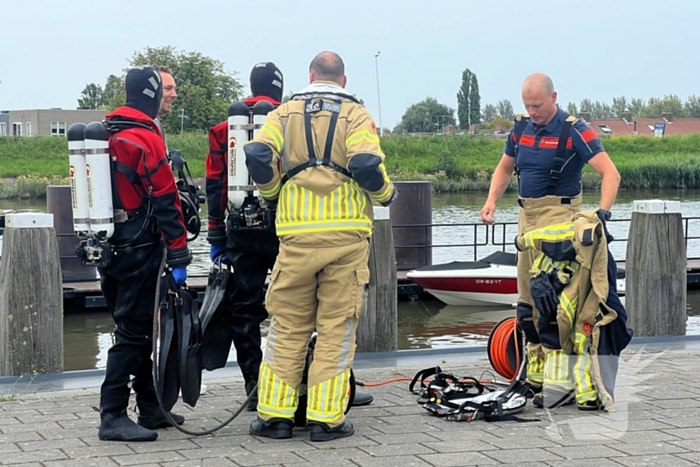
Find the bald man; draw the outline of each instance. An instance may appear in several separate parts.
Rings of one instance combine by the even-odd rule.
[[[343,61],[338,54],[327,51],[317,55],[310,64],[308,86],[269,114],[260,132],[244,148],[248,170],[261,195],[271,203],[277,203],[276,229],[280,245],[266,297],[266,306],[271,317],[265,353],[259,372],[258,418],[251,423],[249,434],[278,439],[291,438],[310,336],[315,329],[318,333],[312,362],[308,370],[306,418],[311,442],[326,441],[354,435],[354,425],[345,417],[352,365],[355,353],[357,323],[362,313],[369,281],[368,254],[373,225],[373,201],[388,207],[395,199],[398,193],[387,175],[374,120],[356,97],[345,90],[347,80]]]
[[[601,193],[598,216],[604,224],[611,217],[610,210],[615,200],[620,180],[620,175],[596,134],[585,122],[569,115],[557,105],[557,95],[550,77],[542,73],[534,73],[526,78],[522,86],[522,98],[527,114],[516,116],[514,126],[506,142],[504,154],[494,172],[487,200],[481,212],[481,220],[488,225],[495,223],[496,204],[509,185],[514,172],[518,175],[519,203],[521,208],[518,225],[519,234],[535,229],[558,223],[571,222],[575,214],[580,211],[582,186],[581,181],[585,164],[589,164],[602,178]],[[544,377],[544,353],[536,325],[539,313],[530,292],[530,269],[539,251],[529,250],[518,254],[518,289],[517,318],[525,333],[528,344],[527,380],[536,392],[541,392]],[[563,389],[549,405],[554,406],[573,401],[573,386]],[[534,400],[535,404],[542,406],[543,396]]]

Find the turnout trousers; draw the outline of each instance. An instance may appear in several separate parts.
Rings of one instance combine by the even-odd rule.
[[[517,263],[518,273],[518,285],[517,318],[526,336],[528,361],[527,372],[527,381],[535,387],[541,387],[544,381],[545,363],[545,352],[542,345],[537,328],[539,313],[535,306],[530,293],[530,281],[534,261],[542,253],[537,250],[525,250],[518,253]],[[553,196],[546,196],[539,198],[521,198],[517,201],[521,208],[518,223],[518,234],[520,235],[531,230],[555,224],[571,222],[575,214],[580,211],[581,199],[580,195],[572,198]],[[566,356],[553,355],[551,358],[566,360]],[[568,364],[562,360],[561,364]]]
[[[350,387],[350,371],[355,353],[357,323],[362,311],[369,279],[368,259],[369,243],[364,233],[351,231],[319,234],[292,235],[281,237],[279,254],[271,275],[271,280],[266,297],[266,305],[271,318],[266,347],[260,371],[258,393],[258,414],[263,421],[275,418],[293,419],[298,405],[298,396],[306,359],[308,344],[314,330],[318,332],[313,361],[309,368],[306,421],[326,423],[331,429],[344,423]],[[333,241],[328,240],[330,234]]]

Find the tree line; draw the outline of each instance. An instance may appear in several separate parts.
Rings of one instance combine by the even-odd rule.
[[[107,77],[104,85],[93,83],[87,84],[78,99],[78,108],[112,110],[125,102],[124,79],[129,68],[140,65],[168,66],[176,78],[178,98],[174,101],[171,112],[161,120],[167,132],[179,132],[182,127],[189,131],[207,131],[210,127],[226,118],[226,111],[231,102],[242,99],[243,84],[237,77],[237,72],[226,71],[223,63],[198,52],[179,51],[170,46],[155,48],[149,47],[135,53],[128,61],[128,65],[119,76],[112,74]],[[399,124],[393,129],[394,133],[438,133],[450,126],[455,126],[464,131],[468,131],[471,125],[478,125],[482,129],[492,129],[499,125],[509,128],[515,114],[513,104],[507,99],[481,105],[478,77],[467,67],[462,73],[461,85],[457,91],[457,110],[431,97],[407,107]],[[628,99],[624,96],[613,98],[612,103],[584,99],[579,103],[569,102],[565,110],[573,115],[588,111],[592,119],[618,119],[623,112],[630,112],[634,118],[660,118],[664,112],[670,112],[674,118],[700,118],[700,96],[691,95],[685,102],[676,95],[667,95],[661,98],[652,97],[647,100],[636,98]],[[289,99],[293,93],[287,92],[284,101]]]
[[[467,131],[471,125],[478,124],[480,129],[494,129],[498,124],[509,129],[515,115],[512,103],[506,99],[499,101],[495,104],[489,103],[482,107],[477,76],[467,68],[462,72],[462,82],[457,94],[458,107],[456,111],[447,105],[439,102],[434,97],[429,97],[408,107],[403,115],[399,124],[393,129],[393,133],[441,133],[450,125],[454,125],[461,130]],[[584,99],[578,104],[570,101],[566,107],[568,114],[577,116],[582,112],[589,112],[591,119],[620,119],[622,114],[629,111],[634,118],[661,118],[665,112],[670,112],[673,118],[700,118],[700,96],[691,95],[685,102],[676,95],[667,95],[661,98],[653,97],[646,100],[638,98],[628,99],[624,96],[613,98],[612,104]]]

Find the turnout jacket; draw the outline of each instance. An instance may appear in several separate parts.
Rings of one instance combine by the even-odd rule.
[[[115,201],[115,208],[125,210],[129,217],[144,215],[151,215],[156,221],[167,250],[167,262],[170,267],[188,265],[193,258],[187,244],[187,234],[179,196],[171,168],[168,162],[162,133],[154,120],[142,112],[131,107],[122,106],[107,114],[106,119],[108,123],[119,126],[118,122],[131,122],[145,126],[128,126],[109,135],[109,152],[113,161],[113,190]],[[143,212],[149,195],[152,208],[150,213]]]
[[[317,81],[293,96],[291,100],[270,113],[265,124],[254,140],[244,145],[248,170],[260,193],[266,200],[277,203],[276,231],[279,236],[336,231],[359,231],[371,235],[373,220],[372,200],[386,206],[395,199],[396,191],[386,172],[383,155],[372,116],[355,98],[333,82]]]
[[[206,189],[208,208],[208,241],[212,244],[226,244],[226,212],[228,204],[228,153],[227,149],[228,139],[228,119],[210,128],[209,133],[209,149],[205,160],[206,182]],[[272,103],[274,107],[278,107],[281,103],[266,96],[256,96],[241,101],[251,108],[259,101],[266,101]]]
[[[614,387],[617,370],[617,358],[632,339],[632,331],[627,326],[627,313],[617,294],[616,286],[617,268],[609,249],[604,226],[594,211],[584,211],[575,215],[571,222],[552,225],[527,232],[516,237],[516,248],[521,251],[531,249],[542,251],[542,255],[534,263],[532,273],[533,277],[544,271],[556,269],[557,276],[566,284],[559,296],[557,319],[561,347],[567,354],[591,355],[591,372],[601,405],[605,411],[612,407]]]

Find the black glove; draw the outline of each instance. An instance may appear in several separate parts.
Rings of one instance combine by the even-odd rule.
[[[542,272],[539,275],[530,279],[530,292],[536,307],[541,314],[545,315],[549,319],[555,319],[556,317],[558,305],[558,296],[552,284],[549,274]]]
[[[596,211],[596,214],[598,218],[599,218],[603,226],[604,233],[608,244],[612,242],[614,238],[609,232],[607,228],[607,216],[609,215],[609,211],[605,211],[601,209],[600,209]]]

